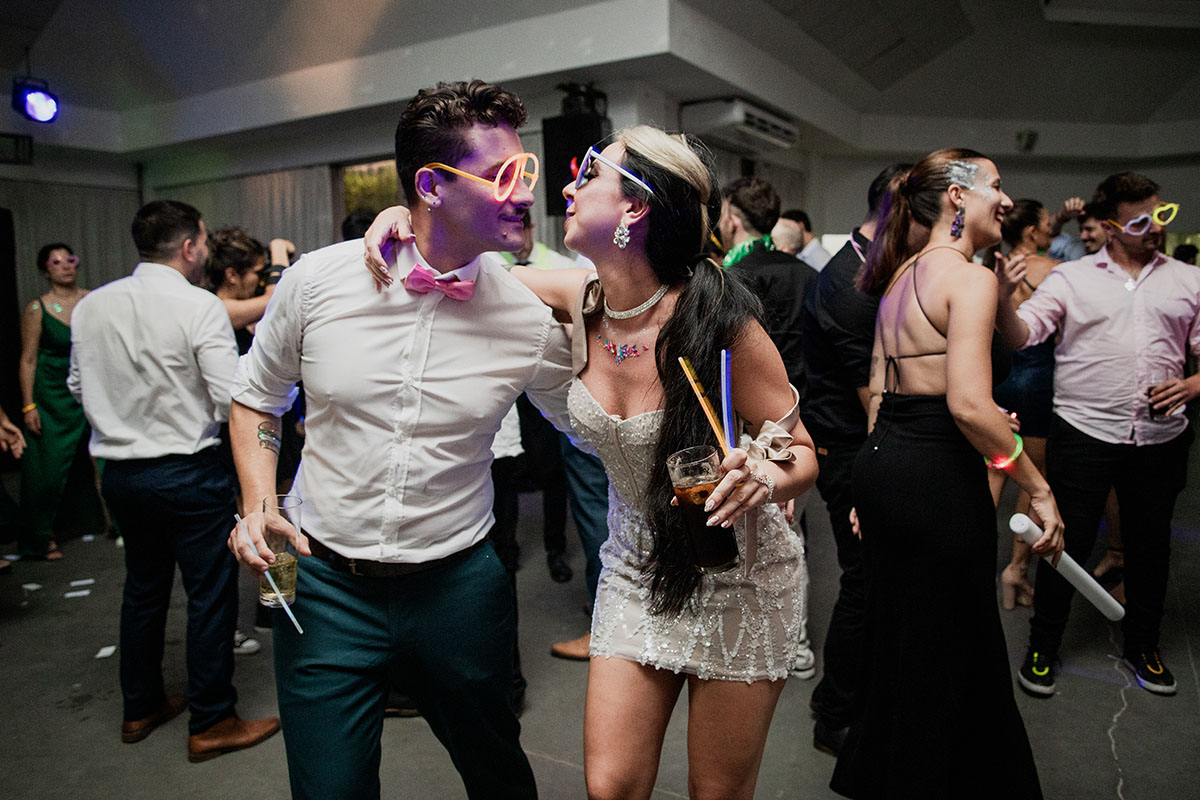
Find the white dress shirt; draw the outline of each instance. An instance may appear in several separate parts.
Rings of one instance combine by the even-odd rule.
[[[460,302],[435,291],[412,294],[402,283],[414,262],[427,263],[412,244],[399,248],[391,271],[396,283],[380,294],[363,265],[363,242],[354,239],[306,255],[285,272],[257,329],[253,347],[239,362],[232,395],[237,402],[274,415],[286,410],[291,387],[302,379],[307,402],[306,439],[294,492],[304,497],[304,529],[324,544],[345,557],[417,564],[464,550],[484,537],[493,523],[490,446],[504,416],[522,391],[559,427],[567,429],[566,394],[572,373],[570,347],[565,331],[533,293],[499,267],[481,257],[446,275],[476,282],[473,298]]]
[[[796,254],[797,258],[810,265],[814,270],[819,271],[831,260],[832,256],[821,244],[818,238],[815,235],[804,248]]]
[[[1015,312],[1030,330],[1025,347],[1036,345],[1061,330],[1061,338],[1055,348],[1054,412],[1075,428],[1103,442],[1143,445],[1164,443],[1177,437],[1189,424],[1181,410],[1168,417],[1150,417],[1147,390],[1168,377],[1183,378],[1187,349],[1200,356],[1200,269],[1159,254],[1133,279],[1102,249],[1095,254],[1054,267],[1032,295]]]
[[[237,348],[226,307],[213,293],[190,284],[180,272],[163,264],[139,262],[132,275],[93,290],[78,303],[72,315],[70,368],[67,383],[71,393],[81,405],[92,428],[89,451],[97,458],[124,460],[194,453],[218,443],[219,424],[228,418],[231,382],[238,358]]]

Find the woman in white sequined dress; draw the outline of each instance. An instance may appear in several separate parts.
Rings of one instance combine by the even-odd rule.
[[[602,152],[592,148],[582,162],[579,179],[563,189],[568,201],[564,243],[593,262],[597,270],[513,270],[544,302],[574,319],[577,376],[569,391],[568,408],[579,437],[600,455],[610,479],[609,536],[600,553],[603,565],[593,616],[584,737],[585,775],[589,798],[649,798],[655,782],[665,730],[681,690],[688,689],[689,794],[694,798],[752,798],[774,706],[795,660],[804,593],[800,589],[801,541],[792,533],[778,504],[799,495],[815,482],[817,468],[811,440],[796,414],[796,402],[779,354],[756,319],[757,301],[740,283],[700,254],[721,213],[721,200],[708,151],[694,138],[640,126],[622,131]],[[733,353],[733,401],[742,423],[743,445],[723,460],[724,477],[711,497],[711,524],[733,527],[743,560],[734,571],[702,576],[693,565],[665,466],[666,456],[688,446],[717,443],[676,359],[689,356],[706,387],[717,388],[719,353],[725,347]],[[386,212],[373,228],[389,230],[396,217]]]
[[[801,546],[778,506],[813,485],[817,470],[811,441],[798,419],[781,358],[754,317],[755,299],[700,253],[721,212],[719,194],[708,154],[696,140],[641,125],[618,134],[615,142],[583,159],[578,182],[566,186],[565,245],[594,262],[596,275],[544,273],[520,275],[549,305],[574,312],[578,375],[569,392],[568,407],[578,434],[602,458],[610,479],[609,537],[600,551],[603,565],[593,617],[584,738],[586,787],[591,798],[649,798],[655,781],[665,729],[682,688],[688,687],[689,790],[692,797],[752,797],[770,720],[795,656],[803,593],[799,591]],[[730,572],[701,576],[692,565],[665,468],[666,456],[687,446],[716,442],[676,360],[688,355],[706,387],[717,388],[720,349],[733,351],[734,404],[751,438],[767,430],[749,449],[758,457],[748,463],[746,450],[735,450],[722,464],[726,474],[713,496],[713,521],[734,527],[743,564]]]

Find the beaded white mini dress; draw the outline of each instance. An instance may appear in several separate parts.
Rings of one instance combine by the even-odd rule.
[[[805,593],[801,586],[802,540],[791,531],[779,506],[769,503],[752,510],[734,525],[742,563],[728,572],[703,577],[687,608],[676,616],[649,614],[650,577],[641,570],[651,546],[644,493],[649,482],[663,410],[651,411],[627,419],[607,414],[577,377],[569,387],[568,408],[574,429],[602,460],[609,479],[608,537],[600,550],[602,565],[592,621],[591,655],[617,657],[706,679],[754,681],[787,677],[796,659]],[[747,536],[754,552],[752,564],[747,561]]]

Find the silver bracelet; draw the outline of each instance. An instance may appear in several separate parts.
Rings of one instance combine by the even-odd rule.
[[[768,494],[765,502],[770,503],[773,497],[775,486],[774,480],[771,476],[751,470],[750,474],[752,478],[767,488]]]

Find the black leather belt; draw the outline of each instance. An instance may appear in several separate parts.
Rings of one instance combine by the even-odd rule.
[[[470,547],[445,557],[424,562],[412,563],[384,562],[361,559],[348,558],[332,550],[306,532],[301,530],[307,536],[312,554],[337,570],[363,577],[374,578],[389,578],[416,574],[460,561],[484,544],[488,539],[482,539]]]

